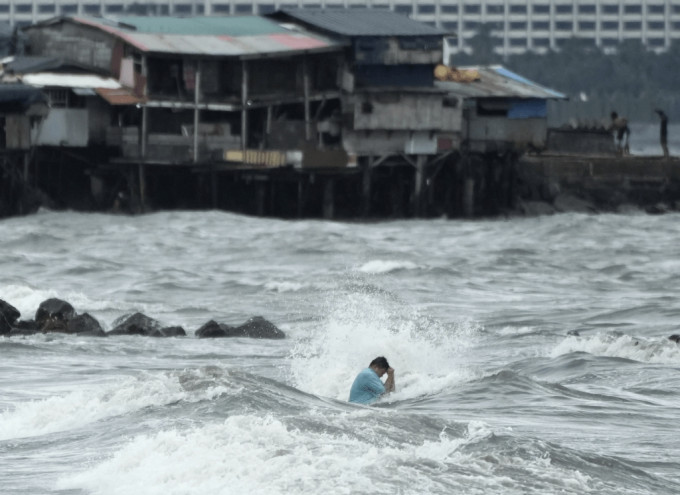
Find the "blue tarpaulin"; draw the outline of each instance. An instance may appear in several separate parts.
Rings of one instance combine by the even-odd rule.
[[[523,99],[521,100],[513,100],[508,111],[508,119],[514,119],[543,118],[547,118],[547,101],[542,99]]]

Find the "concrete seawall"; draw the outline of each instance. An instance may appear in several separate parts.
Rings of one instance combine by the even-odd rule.
[[[564,211],[618,212],[630,207],[638,207],[650,213],[659,213],[680,209],[680,159],[673,157],[669,159],[652,156],[587,156],[549,155],[526,155],[517,162],[516,186],[517,209],[524,214],[543,214]]]

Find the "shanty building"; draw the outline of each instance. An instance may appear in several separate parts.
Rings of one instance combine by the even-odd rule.
[[[63,57],[108,75],[121,86],[91,88],[110,110],[105,126],[106,144],[114,154],[89,171],[100,202],[106,204],[121,186],[142,207],[213,207],[260,215],[346,217],[405,217],[495,213],[509,205],[513,159],[528,144],[538,147],[545,134],[545,100],[558,96],[507,71],[477,68],[474,80],[435,81],[436,70],[441,70],[443,31],[388,11],[368,10],[287,9],[265,16],[174,18],[162,17],[102,18],[58,18],[26,28],[27,46],[33,55]]]
[[[443,72],[436,71],[437,80],[435,84],[438,88],[446,90],[451,97],[460,99],[463,103],[464,113],[464,122],[462,136],[469,150],[482,153],[512,150],[542,149],[546,147],[548,128],[548,102],[552,100],[566,100],[566,95],[542,86],[515,73],[502,66],[470,67],[447,68]]]
[[[382,215],[421,215],[427,212],[427,186],[457,145],[461,126],[461,110],[456,101],[448,98],[445,91],[434,86],[433,70],[441,62],[444,31],[389,11],[338,9],[284,9],[272,15],[276,19],[288,20],[340,39],[347,45],[340,83],[342,90],[341,136],[343,147],[350,157],[360,168],[363,174],[364,213],[369,215],[377,211]]]
[[[342,64],[342,43],[295,26],[256,16],[239,17],[159,18],[140,17],[122,18],[115,21],[90,18],[58,18],[26,28],[30,53],[46,56],[57,54],[97,70],[106,70],[121,84],[121,88],[95,88],[99,95],[112,106],[112,114],[107,131],[108,144],[120,152],[114,163],[139,166],[138,174],[127,173],[128,186],[141,192],[139,200],[144,204],[148,167],[184,166],[174,170],[174,175],[186,172],[187,165],[193,165],[190,176],[193,180],[209,166],[210,178],[198,178],[209,185],[199,194],[211,196],[214,206],[233,206],[238,198],[220,194],[218,171],[234,169],[235,165],[251,169],[338,164],[344,167],[348,161],[344,152],[313,153],[319,139],[312,123],[327,120],[337,107],[327,103],[338,100],[338,69]],[[267,175],[250,173],[230,176],[229,180],[270,181]],[[258,212],[264,213],[266,188],[256,187]],[[174,195],[177,191],[161,181],[149,183]],[[305,158],[304,149],[311,149]]]
[[[35,148],[35,144],[32,139],[32,130],[39,127],[47,113],[48,109],[46,96],[39,89],[19,83],[0,84],[0,218],[10,215],[28,213],[31,206],[26,204],[35,194],[29,172],[30,162]]]

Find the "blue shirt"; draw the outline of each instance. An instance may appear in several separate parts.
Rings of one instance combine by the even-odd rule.
[[[349,402],[364,404],[371,404],[376,401],[385,392],[385,388],[377,373],[370,368],[366,368],[360,372],[353,383],[350,391]]]

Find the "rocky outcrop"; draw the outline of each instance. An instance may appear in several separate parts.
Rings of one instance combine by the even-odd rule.
[[[98,321],[88,313],[84,313],[84,314],[76,316],[69,320],[67,326],[67,333],[76,333],[80,335],[97,336],[106,336],[106,334]]]
[[[56,298],[51,298],[41,303],[33,320],[19,320],[20,312],[10,304],[0,299],[0,335],[21,336],[43,333],[54,332],[84,336],[98,336],[137,335],[160,338],[167,337],[182,337],[188,334],[182,326],[162,326],[159,321],[139,312],[123,316],[114,321],[112,330],[107,333],[97,319],[88,313],[78,314],[70,303]],[[255,316],[239,326],[233,326],[210,320],[195,331],[195,336],[199,338],[242,337],[262,339],[278,339],[285,338],[285,333],[261,316]]]
[[[119,318],[113,323],[114,327],[107,335],[143,335],[147,336],[161,329],[161,325],[160,322],[141,313],[138,312],[131,315],[127,315]]]
[[[186,336],[186,332],[183,327],[179,326],[171,326],[169,327],[164,327],[153,331],[148,334],[148,336],[153,337],[173,337]]]
[[[35,321],[37,326],[40,330],[45,332],[54,331],[66,332],[69,320],[76,316],[75,310],[71,304],[60,299],[52,298],[42,302],[35,314]]]
[[[216,338],[227,337],[227,333],[230,328],[226,325],[222,325],[218,323],[213,320],[210,320],[203,325],[195,332],[195,336],[199,338]]]
[[[15,325],[17,320],[21,314],[15,307],[8,303],[3,300],[0,300],[0,335],[8,334],[12,329]]]
[[[679,344],[680,344],[680,334],[674,334],[670,336],[669,335],[669,340],[673,341]]]
[[[262,339],[280,339],[285,338],[285,333],[279,329],[272,323],[260,316],[255,316],[233,330],[234,334],[233,336],[239,336]]]
[[[285,338],[285,333],[278,328],[272,323],[260,316],[251,318],[241,325],[236,327],[225,324],[221,324],[211,320],[206,323],[197,330],[194,334],[199,338],[214,338],[243,337],[263,339],[280,339]]]

